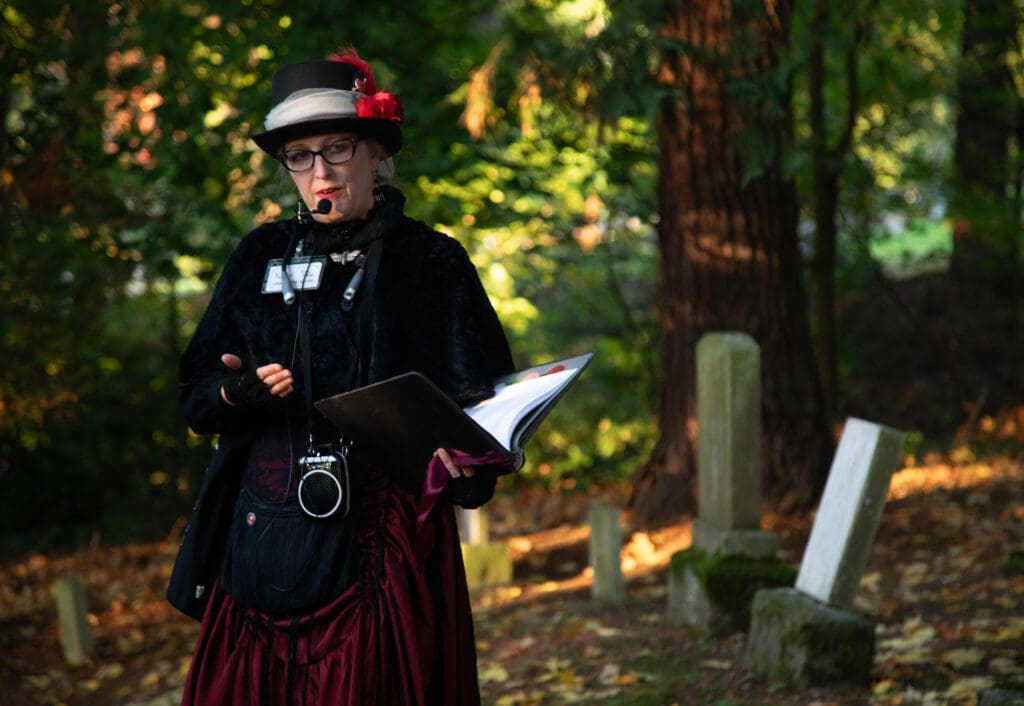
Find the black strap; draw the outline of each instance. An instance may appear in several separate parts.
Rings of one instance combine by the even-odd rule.
[[[372,326],[374,298],[374,287],[376,275],[380,264],[383,246],[383,238],[377,238],[370,244],[365,267],[365,275],[361,287],[361,291],[358,295],[360,300],[357,308],[358,328],[358,368],[357,378],[360,387],[368,384],[371,365],[372,349]]]
[[[353,281],[360,277],[355,295],[357,350],[357,386],[366,386],[369,382],[373,345],[373,310],[375,281],[382,257],[383,245],[383,232],[378,231],[368,244],[365,260],[361,265]],[[313,424],[312,375],[310,359],[309,326],[309,313],[313,302],[299,298],[299,341],[303,365],[305,404],[309,414],[309,426],[310,442],[312,445]],[[342,302],[343,307],[347,308],[347,302]]]
[[[304,388],[304,403],[308,418],[308,426],[309,444],[311,448],[313,441],[313,424],[314,426],[312,391],[312,375],[310,357],[309,324],[309,311],[307,307],[312,307],[312,302],[308,300],[300,300],[300,306],[298,326],[300,352],[302,357]]]

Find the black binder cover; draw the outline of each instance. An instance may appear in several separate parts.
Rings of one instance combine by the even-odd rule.
[[[418,491],[427,466],[437,448],[457,449],[475,455],[498,449],[511,461],[515,471],[523,464],[522,447],[568,388],[573,384],[594,355],[588,354],[531,368],[500,378],[496,385],[559,365],[577,369],[553,396],[542,402],[521,421],[513,438],[513,450],[507,449],[425,376],[418,372],[410,372],[315,402],[316,408],[339,429],[342,436],[372,450],[385,464],[400,471],[405,478],[398,479],[404,486]]]

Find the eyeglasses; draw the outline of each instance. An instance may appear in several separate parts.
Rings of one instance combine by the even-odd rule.
[[[305,172],[313,168],[317,154],[327,163],[333,165],[339,165],[350,161],[354,156],[358,142],[362,141],[364,137],[360,136],[351,138],[345,138],[326,145],[320,150],[297,149],[283,151],[280,156],[280,160],[287,170],[294,172]]]

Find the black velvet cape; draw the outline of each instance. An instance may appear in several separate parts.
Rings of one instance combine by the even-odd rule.
[[[220,435],[184,535],[168,590],[168,600],[182,611],[200,620],[210,590],[219,572],[232,509],[238,491],[242,469],[256,430],[285,414],[301,421],[308,417],[301,360],[296,355],[297,313],[300,307],[309,312],[313,401],[357,387],[360,350],[369,351],[369,360],[362,363],[367,383],[415,370],[423,373],[462,406],[493,394],[493,379],[513,371],[513,362],[503,330],[464,248],[455,240],[403,215],[404,198],[396,189],[387,189],[385,203],[373,211],[368,225],[353,229],[297,224],[292,220],[262,225],[247,235],[230,257],[180,363],[181,404],[185,418],[194,432]],[[354,264],[339,264],[328,259],[320,289],[301,293],[295,305],[286,305],[280,293],[261,293],[268,261],[285,256],[298,238],[307,239],[306,254],[330,254],[362,243],[369,232],[382,240],[381,262],[369,289],[364,283],[351,310],[341,308],[341,294],[355,270]],[[248,370],[277,361],[294,372],[296,392],[264,412],[251,412],[224,404],[219,390],[232,372],[219,361],[224,352],[237,355]],[[477,507],[492,496],[496,479],[486,473],[452,482],[447,490],[452,501],[468,507]],[[369,346],[359,345],[360,329],[369,331]],[[368,327],[359,326],[360,307],[366,307]]]

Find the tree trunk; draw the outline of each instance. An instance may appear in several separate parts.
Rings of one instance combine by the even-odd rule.
[[[869,0],[853,13],[858,19],[852,22],[844,15],[851,10],[847,5],[838,11],[842,14],[837,23],[832,14],[836,12],[829,0],[815,0],[809,36],[808,67],[809,121],[813,192],[813,212],[815,227],[815,252],[811,267],[814,342],[825,396],[825,417],[831,420],[837,407],[840,392],[837,356],[836,321],[837,215],[839,204],[841,174],[852,145],[852,138],[860,102],[858,62],[857,53],[865,38],[870,20],[874,14],[874,0]],[[846,91],[846,104],[842,122],[833,128],[834,144],[830,143],[830,126],[827,118],[825,91],[827,71],[825,46],[838,23],[844,33],[852,25],[852,35],[844,41],[846,48],[842,66]]]
[[[955,192],[950,206],[954,225],[954,243],[951,270],[959,280],[983,283],[1001,297],[1012,293],[1016,264],[1017,218],[1008,192],[1013,179],[1009,150],[1015,130],[1015,118],[1018,99],[1006,57],[1016,50],[1015,38],[1018,26],[1014,1],[1009,0],[969,0],[965,6],[955,151]]]
[[[663,59],[658,78],[668,91],[659,114],[659,208],[662,393],[659,440],[648,462],[637,471],[630,505],[637,525],[657,525],[695,509],[695,345],[706,332],[731,330],[748,332],[762,348],[763,445],[766,495],[784,510],[812,506],[823,486],[832,449],[810,337],[796,234],[797,207],[794,185],[781,174],[777,148],[760,166],[739,151],[737,143],[757,130],[759,150],[770,149],[788,139],[788,92],[769,103],[736,99],[738,81],[766,81],[788,32],[788,2],[744,3],[749,15],[738,17],[729,2],[669,0],[662,35],[671,49]]]
[[[830,163],[825,112],[825,32],[828,27],[828,0],[816,0],[809,39],[808,63],[809,122],[813,179],[813,211],[815,227],[814,256],[811,266],[811,276],[813,300],[814,342],[817,353],[817,361],[822,378],[827,417],[835,407],[838,390],[835,331],[835,281],[837,232],[835,218],[838,201],[838,174]]]

